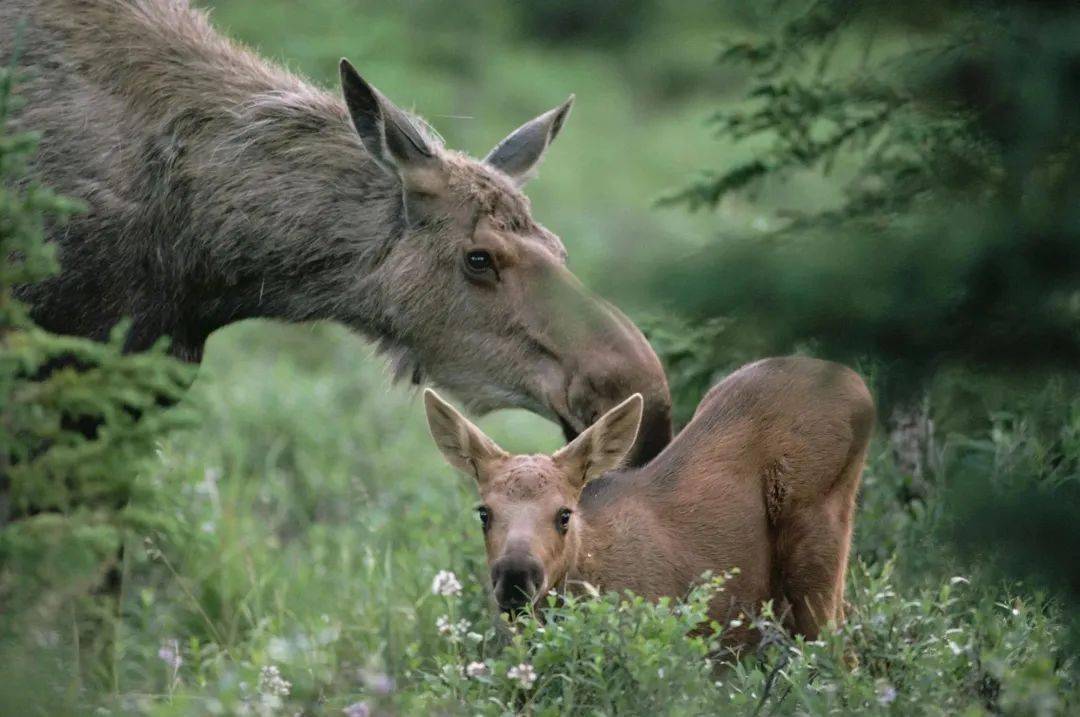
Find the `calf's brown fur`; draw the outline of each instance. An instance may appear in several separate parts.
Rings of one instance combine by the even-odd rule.
[[[570,100],[516,129],[480,161],[446,148],[424,122],[397,107],[342,61],[340,97],[323,91],[219,35],[187,0],[3,0],[0,4],[0,64],[18,60],[18,93],[26,102],[14,114],[15,127],[42,132],[32,170],[49,187],[85,202],[88,211],[49,231],[62,267],[58,276],[18,290],[38,324],[57,332],[103,339],[122,317],[133,321],[126,348],[142,350],[168,335],[175,355],[198,362],[209,333],[232,322],[252,317],[340,321],[377,341],[395,359],[398,375],[441,385],[479,412],[513,405],[558,421],[573,436],[625,395],[638,391],[646,396],[646,425],[632,460],[644,462],[670,441],[670,400],[660,363],[642,334],[619,310],[588,292],[567,269],[562,241],[534,220],[522,189],[570,114]]]
[[[631,590],[650,599],[683,596],[704,572],[739,571],[712,605],[712,616],[725,622],[742,612],[753,613],[768,599],[785,612],[791,629],[812,638],[830,621],[843,620],[843,592],[856,494],[875,415],[871,397],[861,377],[843,366],[807,357],[765,359],[736,371],[706,395],[691,422],[660,455],[644,467],[616,471],[633,442],[642,410],[640,395],[626,400],[554,455],[510,456],[430,390],[425,396],[431,432],[448,462],[477,480],[495,596],[501,608],[512,611],[552,590],[577,589],[585,582],[606,590]],[[733,641],[750,641],[754,636],[744,627],[727,634]]]

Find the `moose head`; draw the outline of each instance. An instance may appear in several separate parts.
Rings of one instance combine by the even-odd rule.
[[[378,332],[398,360],[398,371],[419,383],[425,379],[449,392],[476,414],[504,407],[522,407],[558,422],[570,440],[623,398],[635,392],[644,395],[643,435],[631,455],[631,463],[644,463],[667,444],[671,438],[670,396],[662,366],[643,334],[618,309],[588,291],[566,267],[566,250],[557,236],[534,220],[522,190],[570,114],[573,98],[517,128],[480,161],[446,148],[425,123],[395,106],[342,60],[341,79],[349,115],[363,145],[400,194],[406,231],[389,246],[374,275],[379,307]]]
[[[551,455],[510,455],[430,389],[424,393],[430,431],[446,461],[475,481],[480,493],[479,518],[484,535],[494,597],[501,611],[515,612],[534,602],[549,590],[561,586],[576,560],[581,543],[581,524],[575,513],[581,493],[588,481],[621,465],[634,444],[642,414],[643,397],[637,393],[614,407],[562,449]]]

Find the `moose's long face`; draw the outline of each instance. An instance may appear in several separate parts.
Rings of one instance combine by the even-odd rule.
[[[626,396],[641,392],[645,402],[641,436],[630,457],[631,464],[643,464],[662,449],[671,438],[670,397],[662,366],[645,337],[618,309],[589,292],[566,267],[566,250],[558,237],[533,220],[528,201],[519,189],[536,167],[569,113],[572,99],[511,132],[482,162],[446,149],[416,122],[368,85],[343,60],[342,79],[346,101],[360,138],[377,162],[400,178],[408,231],[389,250],[378,267],[383,306],[387,307],[382,327],[399,351],[400,369],[418,383],[425,379],[445,389],[477,413],[505,407],[522,407],[558,422],[569,440]]]
[[[576,511],[582,489],[589,480],[620,465],[634,444],[642,414],[642,398],[638,393],[616,406],[554,455],[509,455],[434,392],[427,390],[425,400],[430,430],[440,450],[451,465],[475,479],[480,493],[479,519],[484,536],[493,593],[500,610],[513,613],[535,602],[549,590],[561,587],[579,548],[581,523]]]

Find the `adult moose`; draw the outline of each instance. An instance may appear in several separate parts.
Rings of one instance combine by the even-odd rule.
[[[517,610],[553,589],[573,589],[585,582],[607,590],[630,589],[648,598],[683,596],[705,571],[741,570],[711,606],[711,616],[724,622],[740,612],[754,613],[764,600],[773,600],[792,630],[813,638],[829,620],[843,620],[842,600],[855,497],[876,412],[864,382],[850,369],[820,360],[796,357],[763,360],[738,370],[709,392],[692,420],[664,451],[642,468],[617,471],[635,441],[643,402],[637,394],[615,407],[554,455],[510,456],[430,389],[424,396],[433,439],[449,463],[476,480],[482,502],[479,508],[495,599],[502,610]],[[747,627],[725,633],[733,643],[755,639]]]
[[[54,278],[19,290],[39,325],[57,332],[102,339],[125,316],[133,321],[126,348],[140,351],[167,334],[176,356],[199,362],[207,336],[221,326],[249,317],[338,320],[375,339],[395,360],[397,374],[443,386],[477,412],[516,405],[558,421],[572,437],[627,394],[637,391],[646,395],[645,429],[632,460],[644,463],[670,440],[670,398],[661,366],[641,332],[617,309],[589,293],[565,267],[565,250],[559,238],[533,220],[522,188],[570,113],[571,99],[513,131],[480,162],[444,147],[423,122],[396,107],[343,60],[340,69],[344,102],[217,35],[204,15],[181,0],[6,0],[0,4],[0,61],[9,62],[20,43],[21,94],[28,101],[16,114],[17,124],[43,133],[34,171],[51,188],[84,201],[89,210],[52,232],[63,270]]]

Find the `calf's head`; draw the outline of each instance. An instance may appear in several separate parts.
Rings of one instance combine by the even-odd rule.
[[[400,190],[405,234],[388,246],[375,271],[380,330],[398,359],[398,373],[441,386],[477,413],[505,407],[522,407],[558,422],[570,440],[628,394],[644,395],[643,433],[631,456],[632,464],[644,463],[666,445],[671,436],[670,397],[662,366],[644,336],[618,309],[589,292],[566,267],[566,251],[560,239],[532,218],[529,202],[521,190],[569,115],[573,98],[516,129],[480,161],[445,148],[424,123],[399,109],[366,82],[343,59],[341,73],[345,99],[354,126],[366,150]]]
[[[440,451],[452,466],[476,480],[480,495],[479,518],[484,535],[494,597],[501,611],[514,612],[534,603],[549,590],[562,586],[580,545],[580,519],[575,513],[582,490],[589,480],[620,465],[634,444],[642,414],[643,397],[637,393],[613,408],[554,455],[510,455],[429,388],[424,396],[430,431]]]

